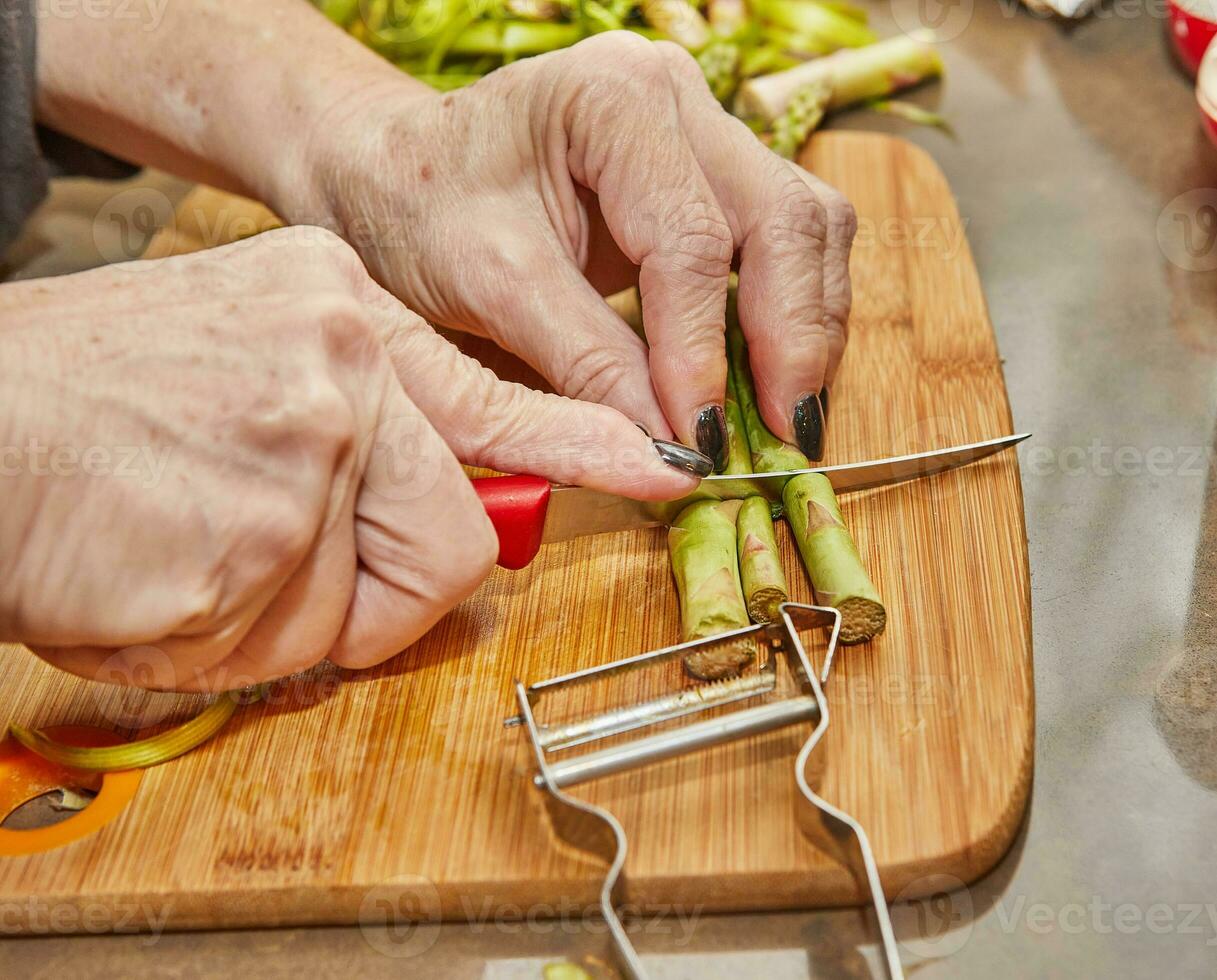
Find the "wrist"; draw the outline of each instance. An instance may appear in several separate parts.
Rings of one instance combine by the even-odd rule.
[[[355,224],[375,219],[371,215],[353,215],[351,205],[355,192],[372,183],[372,167],[399,166],[415,141],[410,139],[408,121],[420,116],[428,103],[435,101],[441,94],[391,65],[381,63],[391,71],[346,78],[340,84],[327,88],[326,99],[318,102],[291,155],[276,167],[263,200],[284,220],[294,224],[314,224],[327,227],[351,241],[364,235]],[[391,139],[397,157],[385,155]]]

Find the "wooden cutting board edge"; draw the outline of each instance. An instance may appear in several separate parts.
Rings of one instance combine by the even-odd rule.
[[[171,904],[170,926],[181,929],[294,924],[338,924],[361,920],[368,890],[363,884],[344,884],[320,889],[315,886],[265,887],[180,891],[160,900]],[[1032,687],[1026,714],[1025,751],[1006,806],[987,828],[962,849],[922,857],[915,861],[881,865],[881,873],[888,896],[915,897],[942,889],[943,875],[968,885],[991,870],[1014,842],[1029,799],[1034,757],[1034,704]],[[805,872],[759,874],[747,872],[720,876],[709,889],[702,882],[694,893],[685,878],[652,875],[643,884],[624,879],[629,901],[680,903],[702,906],[708,912],[806,907]],[[148,247],[146,257],[159,257],[222,244],[274,226],[274,216],[261,206],[200,186],[179,205],[175,225],[158,235]],[[524,904],[539,884],[535,881],[448,881],[435,884],[436,915],[446,919],[468,918],[468,901],[478,904],[483,897]],[[894,152],[924,158],[925,166],[941,176],[929,153],[903,139],[879,134],[827,133],[816,137],[817,143],[867,140],[891,142]],[[841,871],[840,888],[819,884],[814,905],[857,905],[858,891]],[[155,896],[93,893],[83,899],[75,895],[43,896],[45,900],[82,908],[97,901],[136,902],[155,900]],[[555,880],[570,895],[594,905],[597,881],[593,877],[585,881]],[[1021,480],[1015,479],[1022,568],[1029,569]],[[206,224],[206,215],[214,213],[218,204],[226,218],[223,227]],[[1004,414],[1008,427],[1012,416],[1003,384]],[[1030,637],[1030,605],[1027,601],[1022,614]],[[251,917],[249,908],[256,904],[262,910]]]

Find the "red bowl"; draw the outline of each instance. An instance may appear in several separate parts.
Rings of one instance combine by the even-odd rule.
[[[1210,46],[1199,67],[1197,83],[1197,98],[1206,130],[1213,143],[1217,146],[1217,43]]]
[[[1192,77],[1196,77],[1199,65],[1212,40],[1217,34],[1217,0],[1168,0],[1167,30],[1174,50],[1183,66]]]

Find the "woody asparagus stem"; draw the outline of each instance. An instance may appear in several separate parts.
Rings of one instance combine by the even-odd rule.
[[[737,552],[737,517],[741,507],[741,500],[695,502],[684,509],[669,530],[668,540],[671,562],[680,601],[682,640],[687,641],[705,638],[749,626],[749,618],[742,589]],[[751,641],[739,640],[705,648],[686,657],[683,665],[689,674],[702,680],[715,680],[735,674],[753,658],[754,650]]]

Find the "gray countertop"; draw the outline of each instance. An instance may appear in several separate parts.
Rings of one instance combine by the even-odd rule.
[[[1203,139],[1190,85],[1174,68],[1163,43],[1161,11],[1124,1],[1076,26],[1030,16],[1012,0],[962,1],[947,11],[949,81],[917,99],[941,104],[959,139],[871,114],[847,114],[836,125],[896,130],[926,147],[943,167],[958,197],[996,326],[1017,427],[1036,433],[1021,453],[1030,543],[1038,714],[1035,782],[1029,815],[1012,851],[986,879],[944,898],[895,910],[906,968],[926,977],[1025,976],[1213,976],[1217,969],[1217,675],[1216,560],[1217,494],[1212,491],[1214,366],[1217,362],[1217,245],[1205,237],[1204,208],[1217,205],[1217,152]],[[311,929],[129,937],[35,938],[0,945],[0,975],[209,977],[249,970],[263,976],[539,977],[538,963],[598,948],[599,938],[570,923],[496,924],[493,919],[476,926],[443,926],[424,943],[403,946],[373,929]],[[644,924],[635,939],[657,978],[880,976],[866,915],[852,911],[728,916]],[[875,16],[907,26],[917,7],[899,0]],[[420,956],[390,955],[423,946]]]

